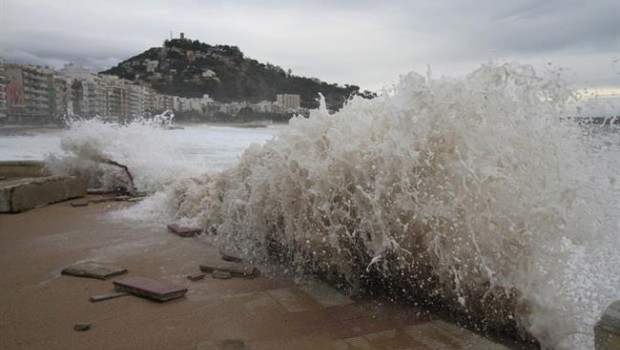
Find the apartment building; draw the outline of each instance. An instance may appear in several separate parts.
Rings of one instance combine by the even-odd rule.
[[[300,108],[300,95],[296,94],[277,94],[276,97],[276,102],[286,109],[287,110],[296,110]]]
[[[0,119],[6,117],[6,86],[5,69],[4,62],[1,58],[0,61]]]

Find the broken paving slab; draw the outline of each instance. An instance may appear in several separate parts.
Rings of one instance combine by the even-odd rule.
[[[187,288],[167,282],[144,277],[135,277],[114,281],[115,289],[119,292],[126,292],[137,296],[146,298],[160,302],[164,302],[183,297],[188,292]]]
[[[92,295],[89,300],[94,303],[95,302],[103,301],[112,299],[124,296],[129,295],[128,293],[124,292],[115,292],[117,293],[112,293],[96,295]]]
[[[200,265],[200,270],[207,273],[211,273],[215,271],[221,271],[230,273],[234,277],[254,278],[260,275],[260,271],[256,268],[251,265],[243,263],[233,262],[218,260],[213,260]]]
[[[174,224],[170,224],[166,226],[171,232],[181,237],[187,238],[188,237],[192,237],[202,233],[202,229],[194,227],[182,226],[183,225]]]
[[[103,280],[126,273],[127,269],[119,266],[108,264],[92,261],[84,261],[65,268],[61,272],[61,274],[70,276],[100,279]]]
[[[194,273],[186,276],[191,281],[196,281],[204,279],[206,275],[203,273]]]

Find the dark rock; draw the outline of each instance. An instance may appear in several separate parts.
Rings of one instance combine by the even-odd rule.
[[[66,275],[78,277],[93,278],[104,280],[114,276],[120,275],[126,273],[127,269],[117,266],[97,262],[89,261],[78,263],[61,270],[61,275]]]
[[[77,331],[86,331],[90,329],[91,325],[90,323],[76,323],[74,326],[74,330]]]
[[[143,277],[135,277],[114,281],[115,289],[120,292],[126,292],[138,296],[161,302],[167,301],[183,297],[187,293],[187,288],[166,282]]]

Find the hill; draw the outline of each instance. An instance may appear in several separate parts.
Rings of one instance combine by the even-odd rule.
[[[362,92],[358,86],[348,85],[329,84],[318,79],[296,76],[278,66],[245,57],[238,47],[225,45],[211,45],[182,38],[180,39],[165,40],[163,47],[155,47],[122,62],[110,69],[100,73],[114,75],[143,85],[150,86],[160,93],[188,97],[200,97],[205,94],[220,102],[244,101],[256,103],[263,100],[274,101],[276,94],[299,94],[301,98],[301,107],[314,108],[318,106],[318,93],[324,94],[329,109],[339,109],[347,98],[355,94],[370,98],[377,95],[366,90]]]

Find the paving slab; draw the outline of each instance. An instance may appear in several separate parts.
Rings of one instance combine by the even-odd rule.
[[[212,259],[204,263],[199,266],[201,271],[208,273],[212,273],[212,272],[217,270],[227,272],[231,274],[234,277],[254,278],[260,275],[260,271],[251,265],[243,263],[236,262],[224,261],[217,259]]]
[[[114,284],[117,291],[130,293],[138,296],[147,298],[159,302],[163,302],[183,297],[187,292],[187,288],[167,282],[143,277],[133,277],[115,281]]]
[[[105,280],[109,278],[127,273],[127,269],[115,265],[91,261],[86,261],[84,262],[80,262],[65,268],[61,272],[61,274],[70,276],[100,279]]]

